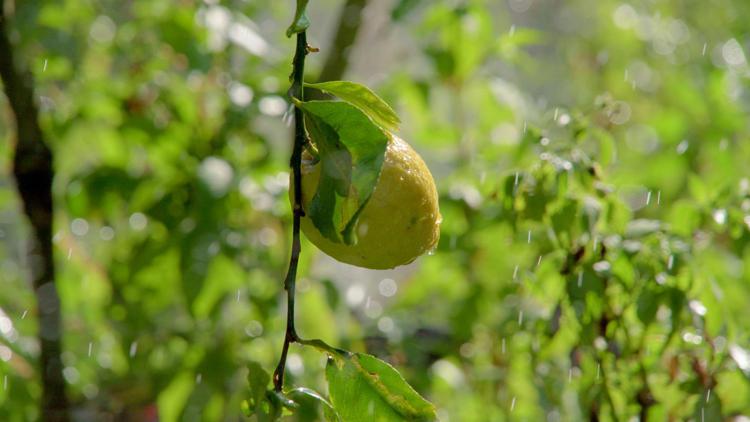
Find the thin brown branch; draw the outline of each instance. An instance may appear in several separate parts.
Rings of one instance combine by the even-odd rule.
[[[287,322],[285,336],[280,359],[273,376],[274,388],[277,392],[282,390],[287,355],[290,344],[299,340],[294,324],[295,292],[296,277],[299,257],[301,251],[300,236],[300,220],[304,213],[301,203],[301,157],[306,138],[302,110],[295,106],[294,114],[295,122],[295,128],[293,146],[290,163],[292,169],[294,194],[293,203],[293,236],[290,262],[284,284],[287,295]],[[303,81],[305,57],[308,52],[308,46],[306,40],[306,32],[302,32],[297,35],[297,41],[295,55],[293,61],[292,85],[289,91],[289,96],[303,101]]]

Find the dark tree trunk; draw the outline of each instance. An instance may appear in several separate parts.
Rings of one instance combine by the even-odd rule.
[[[38,112],[34,99],[32,77],[16,59],[10,41],[7,18],[0,2],[0,71],[5,91],[15,118],[17,139],[13,167],[13,172],[25,213],[31,225],[31,237],[28,248],[28,260],[31,270],[38,309],[40,350],[40,372],[43,389],[41,412],[43,421],[69,421],[68,405],[62,373],[61,350],[61,322],[59,297],[56,289],[52,242],[53,202],[52,197],[53,163],[52,153],[45,142],[38,121]]]

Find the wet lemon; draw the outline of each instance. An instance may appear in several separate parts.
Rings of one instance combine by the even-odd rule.
[[[409,263],[419,256],[435,248],[438,241],[441,218],[438,205],[438,195],[432,176],[423,159],[404,141],[394,135],[388,143],[380,176],[370,199],[362,210],[355,230],[359,241],[354,245],[333,242],[322,235],[308,216],[301,219],[301,228],[310,241],[327,254],[341,262],[372,269],[386,269]],[[316,192],[320,173],[320,165],[303,159],[302,172],[302,206],[306,212]]]

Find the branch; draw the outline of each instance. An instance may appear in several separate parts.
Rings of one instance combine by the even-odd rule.
[[[357,36],[361,22],[362,11],[366,6],[369,0],[347,0],[341,8],[337,26],[337,30],[320,74],[317,79],[317,82],[340,80],[348,67],[349,63],[351,48]],[[329,98],[324,93],[318,90],[310,91],[309,99],[317,100]]]
[[[28,250],[29,262],[36,264],[31,270],[39,314],[40,370],[43,386],[41,409],[42,421],[67,421],[69,404],[65,392],[65,383],[62,375],[61,346],[61,323],[59,299],[55,284],[52,238],[53,210],[52,187],[53,175],[53,154],[46,144],[38,120],[38,112],[34,99],[33,81],[30,73],[24,70],[15,60],[7,26],[7,18],[0,2],[0,73],[9,102],[15,118],[17,141],[13,165],[13,172],[25,213],[32,227],[32,238]]]
[[[286,361],[289,345],[299,340],[294,323],[295,291],[296,278],[299,256],[301,251],[300,238],[300,220],[304,213],[301,203],[301,160],[302,152],[305,142],[305,131],[303,117],[301,109],[295,106],[294,112],[295,128],[293,148],[290,163],[293,173],[294,196],[293,201],[293,237],[290,262],[284,285],[287,295],[287,322],[285,336],[280,359],[273,376],[274,388],[277,392],[282,390]],[[296,49],[293,61],[292,84],[288,92],[290,97],[303,100],[303,81],[305,56],[309,52],[306,40],[306,32],[297,33],[297,40]]]

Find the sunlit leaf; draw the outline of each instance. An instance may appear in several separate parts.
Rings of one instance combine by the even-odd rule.
[[[345,355],[338,355],[329,359],[326,371],[332,403],[343,420],[352,422],[387,421],[431,421],[437,419],[434,406],[417,393],[392,366],[370,355],[356,353]]]
[[[393,131],[397,130],[400,123],[399,118],[390,106],[376,94],[366,86],[357,83],[346,81],[328,81],[330,82],[312,83],[306,83],[305,86],[318,89],[332,94],[357,107],[369,117],[378,125],[384,129],[389,131]]]
[[[306,114],[309,132],[319,152],[321,170],[317,190],[307,211],[314,224],[324,236],[333,241],[351,244],[357,242],[354,228],[359,214],[369,199],[377,182],[383,162],[388,136],[357,108],[345,102],[323,101],[312,101],[298,104]]]

